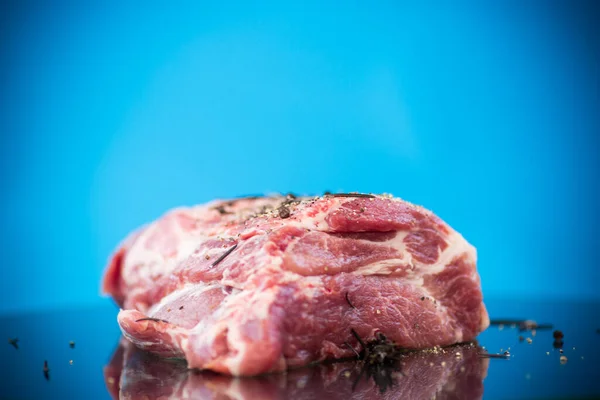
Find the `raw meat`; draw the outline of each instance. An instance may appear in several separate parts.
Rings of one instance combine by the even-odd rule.
[[[353,194],[305,198],[274,196],[211,202],[205,205],[175,209],[129,236],[116,252],[105,274],[102,290],[112,295],[121,308],[118,319],[123,335],[140,348],[165,357],[185,358],[190,368],[208,369],[230,375],[252,375],[283,370],[326,359],[352,356],[353,352],[346,343],[361,351],[351,329],[368,341],[379,331],[402,347],[419,349],[470,341],[490,324],[483,304],[474,248],[459,234],[429,211],[396,198]]]

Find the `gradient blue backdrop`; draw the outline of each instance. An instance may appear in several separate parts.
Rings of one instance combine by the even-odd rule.
[[[25,2],[3,2],[0,11],[0,241],[1,245],[0,312],[99,302],[99,280],[110,252],[129,231],[174,206],[203,202],[214,198],[275,191],[313,193],[329,190],[388,192],[434,210],[477,247],[485,297],[598,297],[598,171],[600,90],[598,16],[593,3],[513,2],[430,7],[389,3],[371,6],[357,2],[295,4],[276,1],[250,6],[245,3],[193,2],[170,7],[127,2]]]

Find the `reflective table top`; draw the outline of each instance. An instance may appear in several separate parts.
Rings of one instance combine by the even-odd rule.
[[[393,368],[365,367],[363,362],[352,360],[303,368],[282,374],[275,374],[254,378],[233,378],[207,372],[189,371],[184,362],[163,360],[138,350],[122,339],[116,321],[117,308],[109,301],[92,308],[75,308],[0,317],[0,331],[5,341],[0,350],[2,363],[0,399],[59,399],[72,398],[105,399],[117,398],[136,399],[295,399],[433,399],[457,399],[600,398],[600,303],[541,301],[503,299],[485,301],[494,324],[479,336],[477,342],[442,349],[405,353]]]

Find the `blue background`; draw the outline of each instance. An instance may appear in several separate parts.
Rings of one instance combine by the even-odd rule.
[[[485,297],[599,298],[596,254],[599,246],[598,145],[600,98],[598,14],[593,2],[511,2],[430,7],[389,3],[370,6],[363,2],[318,3],[269,2],[251,6],[246,3],[195,2],[175,7],[104,2],[55,2],[51,4],[3,1],[0,10],[0,240],[1,246],[0,313],[100,302],[99,283],[109,253],[128,232],[174,206],[204,202],[214,198],[276,191],[306,193],[337,191],[388,192],[433,210],[477,247]]]

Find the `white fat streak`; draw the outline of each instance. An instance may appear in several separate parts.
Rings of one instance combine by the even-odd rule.
[[[159,303],[154,304],[148,311],[147,314],[151,315],[157,312],[166,305],[171,303],[177,299],[187,294],[191,291],[197,291],[198,295],[208,290],[213,288],[219,284],[217,283],[212,283],[208,284],[201,282],[196,283],[187,283],[181,288],[174,291],[168,295],[162,298]]]
[[[244,302],[238,307],[234,305],[234,308],[243,310],[243,315],[239,315],[243,319],[241,324],[237,318],[228,318],[228,333],[227,340],[229,348],[236,349],[235,356],[228,358],[225,363],[230,371],[235,375],[240,375],[242,371],[241,367],[249,351],[247,342],[247,339],[243,336],[240,328],[248,317],[262,321],[268,320],[270,309],[275,300],[278,289],[270,289],[262,292],[253,292],[249,294],[250,299],[245,299],[246,296],[239,296],[238,301]]]
[[[127,285],[134,285],[142,281],[151,281],[154,276],[161,275],[168,275],[176,266],[179,263],[188,257],[194,252],[201,242],[208,238],[197,230],[184,231],[181,226],[173,222],[170,227],[171,231],[169,234],[176,237],[177,247],[174,257],[166,257],[158,251],[146,248],[146,244],[150,237],[159,229],[158,222],[168,216],[165,216],[151,224],[141,234],[127,253],[124,261],[123,272],[123,279]],[[177,209],[171,212],[185,212],[194,217],[199,217],[202,213],[205,207],[201,207],[201,210],[191,209]],[[136,273],[129,272],[137,266]]]
[[[330,199],[329,201],[331,202],[324,212],[319,212],[314,216],[307,216],[308,211],[313,211],[311,207],[307,205],[305,209],[300,209],[293,214],[293,219],[286,223],[286,225],[300,228],[326,232],[330,230],[328,223],[325,220],[328,215],[340,208],[344,201]]]
[[[435,264],[424,264],[413,258],[411,253],[406,248],[404,240],[411,231],[401,231],[393,238],[380,244],[395,248],[405,257],[402,259],[389,259],[375,262],[357,269],[353,274],[362,276],[371,275],[388,275],[399,265],[410,265],[409,274],[407,277],[400,278],[402,282],[420,288],[425,295],[433,300],[437,300],[424,285],[424,275],[436,274],[442,272],[447,265],[454,259],[459,256],[466,254],[469,260],[473,261],[473,266],[476,265],[476,249],[466,241],[459,233],[448,227],[450,233],[444,238],[448,245],[444,251],[442,251]],[[448,323],[451,319],[449,315],[447,307],[437,301],[437,313],[441,319],[442,324]],[[475,267],[474,266],[470,278],[474,281],[479,282],[479,276]],[[455,333],[456,339],[459,342],[463,340],[463,333],[462,329],[458,328]],[[482,322],[482,327],[486,325],[485,317]]]
[[[264,321],[268,320],[270,316],[270,309],[275,300],[278,289],[273,288],[262,292],[249,291],[234,293],[226,297],[210,318],[201,320],[190,332],[194,334],[182,340],[182,348],[190,350],[189,337],[194,339],[193,348],[211,348],[215,340],[223,331],[227,330],[227,341],[230,351],[224,363],[233,375],[238,375],[242,372],[241,367],[248,354],[248,340],[243,336],[240,328],[248,318]]]

